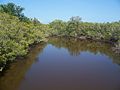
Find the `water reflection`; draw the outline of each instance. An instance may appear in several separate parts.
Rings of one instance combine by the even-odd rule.
[[[36,60],[36,56],[41,53],[42,53],[43,49],[45,46],[45,44],[41,44],[43,45],[38,45],[32,49],[25,59],[20,59],[17,61],[13,63],[9,66],[8,70],[6,70],[2,73],[0,73],[4,75],[0,75],[0,90],[17,90],[18,87],[22,80],[25,79],[24,76],[27,71],[30,67]]]
[[[105,43],[93,41],[85,40],[81,40],[73,38],[51,38],[49,41],[49,43],[53,45],[58,48],[66,48],[70,54],[70,55],[75,56],[81,55],[79,54],[82,52],[90,52],[96,55],[97,54],[99,53],[107,56],[113,59],[113,63],[114,62],[120,65],[120,56],[116,54],[112,51],[112,45]]]
[[[5,71],[3,76],[0,76],[0,90],[119,90],[120,86],[120,67],[117,65],[120,65],[120,57],[113,52],[112,52],[110,43],[108,44],[92,41],[83,40],[79,40],[71,38],[51,38],[48,42],[48,44],[45,44],[36,46],[24,60],[19,60],[16,62],[10,65],[9,69]]]

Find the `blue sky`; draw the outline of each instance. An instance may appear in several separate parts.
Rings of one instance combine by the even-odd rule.
[[[94,22],[109,22],[116,21],[120,20],[120,0],[0,0],[0,3],[5,3],[12,2],[25,8],[25,12],[24,10],[25,15],[32,18],[34,17],[38,18],[41,22],[46,23],[48,23],[55,19],[59,19],[67,21],[70,17],[75,16],[79,16],[81,17],[83,21]]]

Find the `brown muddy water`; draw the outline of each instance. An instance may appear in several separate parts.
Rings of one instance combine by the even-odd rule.
[[[120,56],[119,56],[113,53],[111,49],[111,45],[103,43],[91,41],[83,40],[72,39],[58,38],[51,38],[47,44],[37,45],[29,54],[25,59],[18,60],[10,65],[8,69],[3,72],[0,77],[0,90],[120,90]]]

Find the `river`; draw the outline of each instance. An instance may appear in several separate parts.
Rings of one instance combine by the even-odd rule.
[[[0,76],[0,90],[120,90],[120,56],[116,55],[114,52],[113,53],[111,48],[112,46],[110,44],[92,41],[82,40],[63,38],[51,38],[48,42],[48,43],[38,45],[32,49],[26,58],[22,59],[22,58],[16,61],[9,65],[9,66]]]

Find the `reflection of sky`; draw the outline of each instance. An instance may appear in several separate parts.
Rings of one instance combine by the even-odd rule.
[[[34,17],[39,18],[42,22],[46,23],[52,21],[50,20],[59,19],[67,20],[72,16],[81,16],[83,19],[83,21],[99,22],[116,21],[120,20],[120,0],[0,0],[0,3],[14,2],[15,3],[24,7],[25,7],[25,15],[29,16],[30,17]]]

